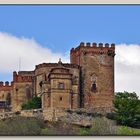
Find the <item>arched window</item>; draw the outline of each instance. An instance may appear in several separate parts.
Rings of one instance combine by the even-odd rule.
[[[92,92],[96,92],[97,90],[97,78],[96,74],[93,74],[91,77],[91,90]]]

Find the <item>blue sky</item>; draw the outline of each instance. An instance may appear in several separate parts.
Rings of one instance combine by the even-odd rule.
[[[77,44],[81,41],[90,42],[96,41],[97,42],[108,42],[110,43],[115,42],[116,44],[125,42],[126,43],[135,43],[140,44],[140,38],[139,40],[140,32],[140,6],[112,6],[114,5],[108,6],[91,5],[83,6],[78,6],[74,5],[70,6],[51,6],[47,5],[43,6],[20,6],[0,6],[0,31],[6,32],[10,33],[19,37],[24,36],[28,38],[33,38],[45,47],[45,46],[49,46],[53,51],[62,52],[66,51]]]
[[[8,5],[0,5],[0,73],[0,81],[12,80],[12,73],[14,70],[19,71],[18,64],[19,57],[21,59],[22,65],[20,70],[34,70],[35,65],[44,62],[57,62],[61,56],[63,62],[69,62],[69,55],[68,55],[70,48],[78,46],[82,42],[94,42],[98,43],[102,42],[115,43],[116,45],[115,68],[115,91],[135,91],[140,94],[140,88],[139,84],[140,74],[139,75],[140,64],[140,5],[72,5],[21,5],[16,5],[12,6]]]

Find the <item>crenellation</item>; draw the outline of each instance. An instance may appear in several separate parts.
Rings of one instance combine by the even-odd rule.
[[[92,47],[95,48],[97,47],[97,43],[92,43]]]
[[[98,47],[101,48],[103,47],[103,43],[99,43]]]
[[[89,42],[87,42],[86,45],[86,47],[91,47],[91,43]]]
[[[4,81],[0,81],[0,88],[3,87],[1,88],[6,87],[12,87],[12,81],[9,85],[9,81],[3,82]]]
[[[85,43],[83,42],[81,42],[80,45],[80,47],[85,47]]]
[[[105,48],[109,48],[109,44],[107,42],[105,45]]]
[[[111,49],[114,49],[115,51],[115,44],[113,42],[111,45]]]
[[[113,43],[112,42],[111,47],[108,43],[102,44],[104,43],[99,43],[97,47],[97,43],[92,43],[92,47],[90,44],[91,43],[86,43],[86,46],[85,43],[81,42],[83,43],[80,43],[80,45],[74,49],[74,48],[72,49],[70,55],[70,59],[72,64],[78,64],[79,66],[80,62],[80,55],[91,54],[105,54],[109,55],[113,57],[115,56],[115,44]]]
[[[9,82],[7,80],[5,83],[5,86],[9,86]]]
[[[1,80],[0,83],[0,87],[3,86],[3,82]]]
[[[108,50],[112,50],[113,49],[114,51],[115,47],[115,44],[113,43],[112,42],[111,47],[108,43],[102,44],[104,43],[99,43],[97,47],[97,43],[94,42],[94,44],[93,42],[91,46],[91,43],[87,42],[86,44],[82,42],[81,44],[80,42],[80,45],[78,47],[74,48],[71,49],[70,54],[74,56],[76,55],[74,54],[80,54],[78,52],[82,50],[88,50],[89,49],[91,51],[96,51],[96,52],[101,50],[105,51]]]

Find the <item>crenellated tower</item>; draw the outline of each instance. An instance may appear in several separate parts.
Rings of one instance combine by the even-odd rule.
[[[12,100],[12,111],[17,111],[21,109],[21,105],[29,100],[33,97],[33,90],[34,92],[33,87],[34,89],[33,83],[34,85],[33,80],[34,80],[33,78],[34,72],[32,71],[20,71],[18,72],[14,71],[13,74],[13,87],[12,91],[13,89]]]
[[[110,44],[106,43],[104,46],[102,42],[97,45],[96,43],[88,43],[84,44],[82,41],[78,47],[74,48],[71,49],[70,56],[70,62],[73,64],[77,64],[81,66],[81,92],[81,103],[82,101],[81,107],[88,108],[105,108],[112,109],[113,105],[112,103],[114,92],[114,64],[115,48],[115,44],[108,45]]]

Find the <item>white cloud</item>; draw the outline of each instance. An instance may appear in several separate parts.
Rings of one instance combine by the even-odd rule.
[[[54,53],[48,48],[46,48],[37,43],[34,39],[29,39],[22,37],[23,38],[19,38],[10,34],[6,33],[0,32],[0,73],[7,73],[11,72],[15,70],[18,71],[19,69],[19,59],[21,59],[21,70],[34,70],[35,66],[36,65],[45,62],[58,62],[58,59],[61,58],[63,62],[68,62],[69,60],[70,59],[66,57],[68,56],[61,55],[63,54]]]
[[[140,46],[136,44],[129,44],[131,45],[123,44],[118,44],[120,45],[116,45],[116,49],[115,64],[115,90],[118,91],[127,91],[131,92],[135,91],[140,97],[140,83],[139,85],[140,79]]]

